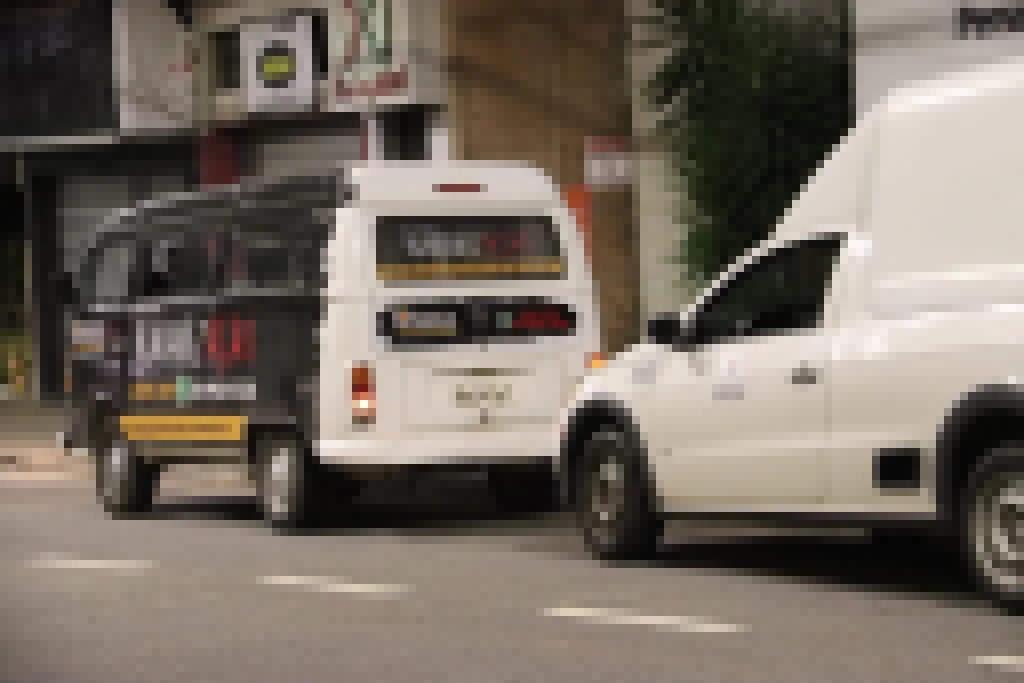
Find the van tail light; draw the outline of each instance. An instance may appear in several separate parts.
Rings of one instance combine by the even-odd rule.
[[[525,336],[530,337],[556,335],[560,336],[572,333],[576,325],[576,317],[571,308],[563,304],[547,303],[515,304],[503,310],[499,305],[493,315],[493,322],[499,334],[511,333],[517,336]]]
[[[603,368],[607,365],[607,355],[602,352],[588,352],[586,359],[586,366],[588,370],[593,370]]]
[[[256,336],[255,321],[241,318],[238,314],[216,315],[207,322],[206,356],[220,374],[233,369],[240,365],[247,365],[255,362],[255,352]]]
[[[545,307],[532,308],[519,311],[512,321],[512,328],[523,330],[568,330],[572,325],[560,308],[556,306]]]
[[[367,365],[356,365],[351,370],[350,382],[351,390],[352,423],[358,425],[365,425],[374,424],[376,420],[376,397],[375,374],[373,369]]]

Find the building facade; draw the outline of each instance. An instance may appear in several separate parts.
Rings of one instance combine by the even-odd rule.
[[[430,157],[447,139],[435,133],[445,99],[437,61],[423,58],[442,49],[439,14],[428,3],[409,0],[269,0],[262,2],[184,2],[153,0],[72,0],[0,15],[4,30],[18,33],[22,52],[4,56],[13,67],[0,89],[20,93],[28,76],[47,81],[21,98],[0,98],[0,145],[17,170],[14,183],[23,196],[27,243],[26,299],[35,347],[34,388],[41,397],[59,398],[67,387],[64,355],[66,285],[86,237],[106,215],[154,194],[229,184],[249,176],[277,175],[312,170],[366,158],[421,159]],[[80,62],[103,66],[101,74],[77,73],[73,67]]]

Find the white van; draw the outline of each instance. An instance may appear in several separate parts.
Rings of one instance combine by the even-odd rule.
[[[443,165],[380,165],[352,168],[353,202],[337,212],[335,237],[328,249],[327,308],[320,335],[321,353],[321,384],[319,438],[314,445],[317,461],[353,473],[446,465],[486,467],[494,494],[510,505],[551,502],[553,489],[551,466],[558,449],[551,429],[586,368],[599,357],[600,340],[594,288],[575,220],[544,173],[520,164],[449,162]]]
[[[559,412],[590,364],[601,362],[595,292],[574,218],[545,174],[525,165],[463,162],[372,164],[314,177],[282,178],[257,185],[159,198],[112,218],[96,237],[79,270],[71,346],[75,401],[96,464],[98,493],[111,514],[148,510],[162,469],[170,463],[225,460],[247,464],[250,478],[261,486],[268,521],[277,528],[295,528],[313,519],[321,504],[351,499],[365,479],[425,469],[471,469],[485,472],[496,497],[506,506],[541,508],[557,501],[552,465],[559,446],[555,434]]]
[[[686,310],[651,321],[650,343],[634,346],[587,380],[563,416],[562,478],[579,511],[581,532],[597,557],[652,551],[666,520],[677,517],[771,519],[788,524],[839,524],[870,528],[880,538],[894,527],[922,526],[957,540],[981,586],[1009,604],[1024,603],[1024,238],[1021,184],[1024,150],[1024,62],[1013,61],[895,90],[837,147],[780,222],[776,233],[744,254]]]

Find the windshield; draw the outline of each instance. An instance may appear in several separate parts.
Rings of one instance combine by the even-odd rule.
[[[433,280],[530,279],[562,279],[565,275],[564,261],[560,241],[552,219],[547,216],[459,216],[429,217],[392,216],[378,218],[376,224],[377,279],[386,281]]]

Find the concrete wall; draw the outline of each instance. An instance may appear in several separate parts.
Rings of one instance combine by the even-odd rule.
[[[643,19],[658,16],[657,10],[649,0],[628,0],[631,23],[631,39],[627,49],[632,85],[633,147],[634,242],[635,256],[643,276],[637,282],[642,317],[646,319],[655,313],[678,310],[689,298],[684,267],[673,262],[679,253],[681,239],[685,239],[685,221],[679,220],[686,214],[685,187],[675,167],[667,140],[656,129],[661,117],[651,104],[644,88],[671,51],[664,43],[664,32],[645,23]]]
[[[239,139],[239,169],[242,177],[274,176],[294,173],[315,172],[345,161],[360,159],[360,128],[357,120],[329,126],[296,126],[270,131],[250,131]]]
[[[452,150],[454,158],[523,160],[545,170],[562,188],[584,182],[584,140],[586,136],[631,134],[630,107],[624,52],[624,8],[622,0],[567,0],[556,4],[534,0],[505,4],[482,0],[447,0],[444,17],[447,40],[448,105],[452,128]],[[621,348],[624,339],[636,331],[634,291],[636,276],[632,254],[630,193],[626,190],[596,193],[592,199],[593,269],[597,276],[604,334],[609,349]]]

